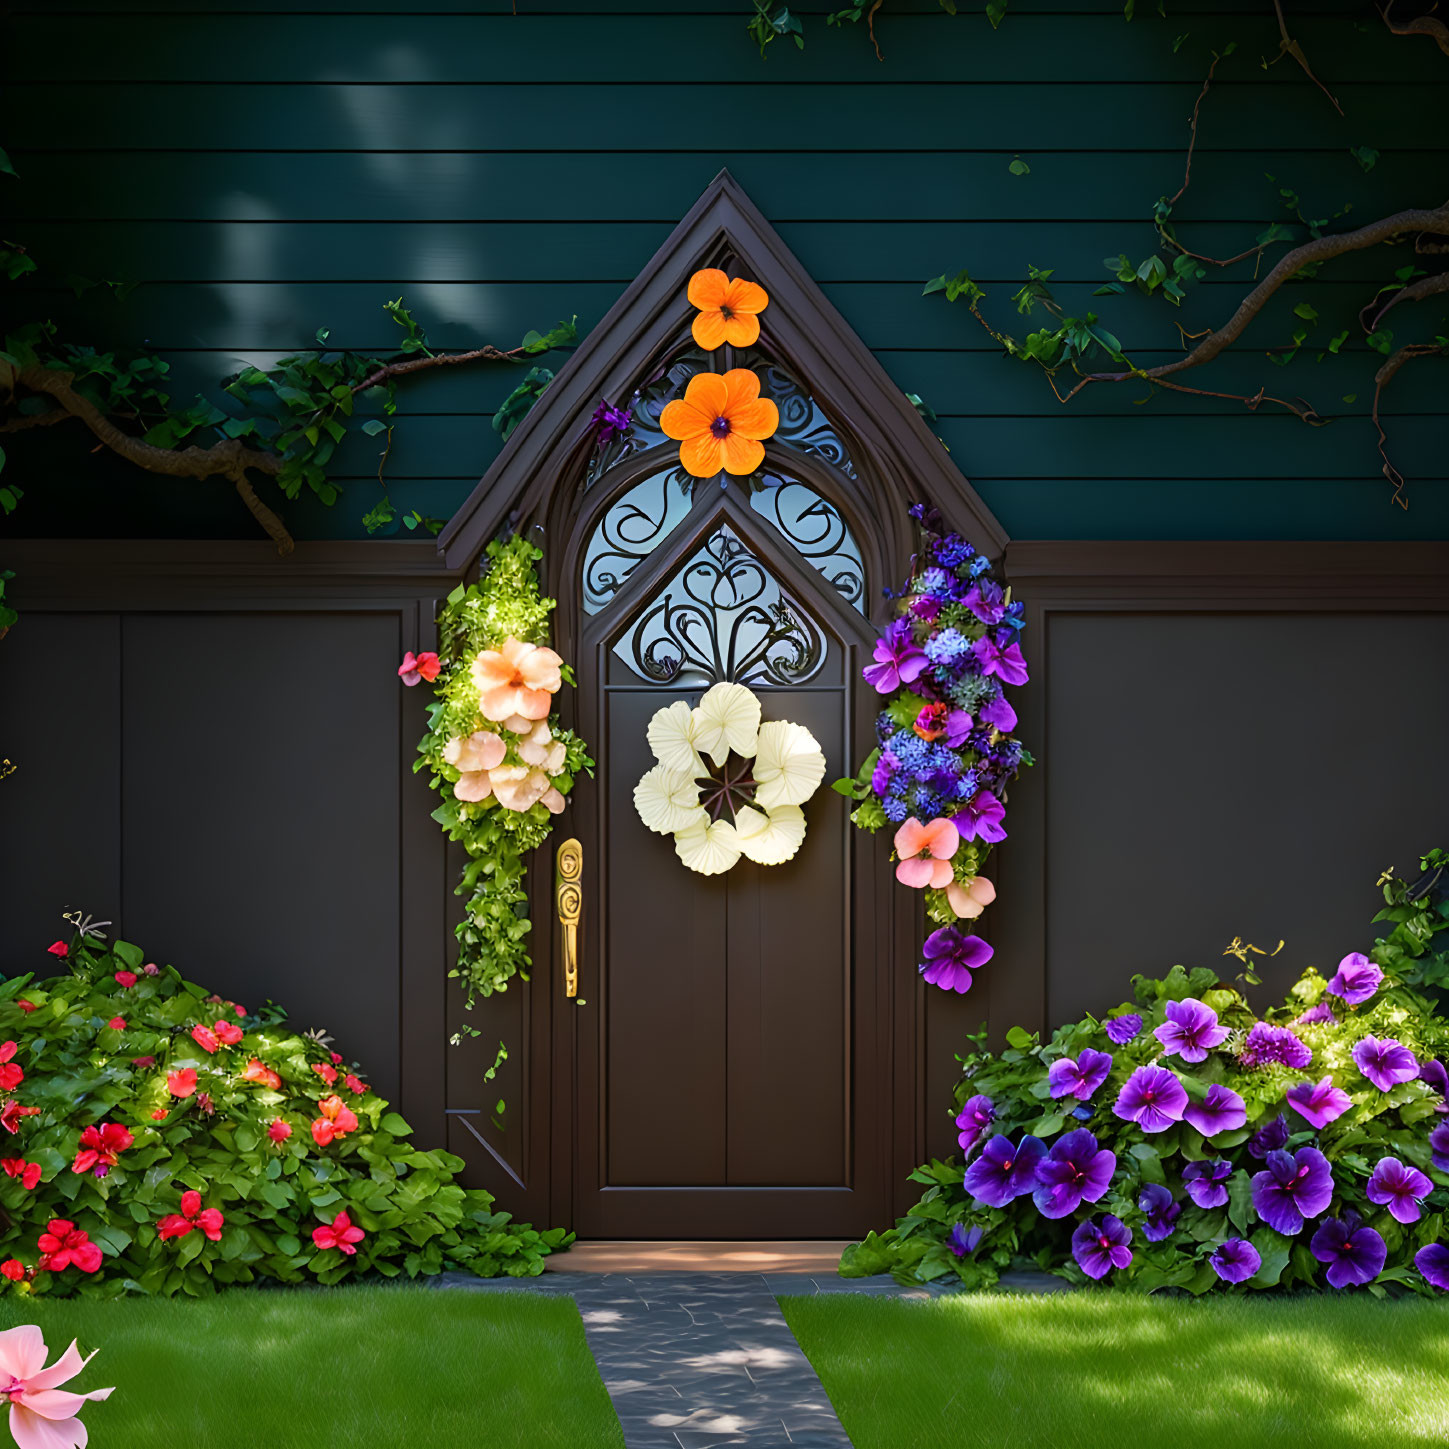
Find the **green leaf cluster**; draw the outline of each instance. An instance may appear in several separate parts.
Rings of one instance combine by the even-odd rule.
[[[974,1096],[989,1098],[995,1115],[986,1134],[1033,1135],[1047,1142],[1084,1125],[1117,1159],[1108,1194],[1061,1221],[1041,1217],[1029,1193],[999,1210],[980,1205],[964,1190],[962,1161],[930,1162],[911,1176],[928,1190],[894,1228],[847,1248],[840,1267],[845,1276],[891,1271],[904,1282],[925,1282],[954,1275],[969,1287],[990,1286],[1007,1267],[1044,1269],[1081,1285],[1087,1281],[1071,1255],[1070,1236],[1082,1220],[1111,1212],[1131,1228],[1133,1261],[1107,1281],[1134,1290],[1241,1291],[1323,1284],[1324,1267],[1307,1248],[1312,1229],[1288,1238],[1259,1221],[1252,1203],[1252,1177],[1264,1164],[1249,1148],[1252,1134],[1283,1114],[1288,1127],[1287,1150],[1314,1144],[1331,1163],[1336,1191],[1324,1218],[1355,1211],[1386,1243],[1389,1263],[1369,1291],[1382,1294],[1387,1283],[1430,1292],[1412,1262],[1417,1249],[1442,1239],[1449,1202],[1449,1174],[1437,1167],[1427,1138],[1446,1104],[1433,1084],[1418,1078],[1382,1092],[1360,1074],[1351,1050],[1365,1036],[1397,1039],[1422,1062],[1449,1055],[1449,1018],[1442,1010],[1449,978],[1449,857],[1436,849],[1421,859],[1422,880],[1411,886],[1389,872],[1382,878],[1386,907],[1375,919],[1394,928],[1367,953],[1386,975],[1376,995],[1356,1008],[1329,994],[1324,976],[1308,968],[1279,1006],[1259,1015],[1236,984],[1222,981],[1216,967],[1174,968],[1162,978],[1132,977],[1133,999],[1057,1029],[1047,1041],[1014,1026],[1000,1051],[987,1050],[984,1030],[972,1039],[954,1095],[953,1116]],[[1214,1083],[1239,1094],[1248,1113],[1245,1127],[1206,1138],[1184,1121],[1152,1135],[1115,1115],[1111,1106],[1132,1071],[1158,1059],[1176,1074],[1192,1099],[1200,1102]],[[1205,1001],[1231,1031],[1227,1041],[1198,1065],[1163,1056],[1153,1030],[1164,1022],[1167,1004],[1190,997]],[[1389,1155],[1420,1169],[1435,1184],[1416,1223],[1401,1224],[1365,1193],[1374,1165]],[[1246,1034],[1258,1020],[1289,1027],[1313,1052],[1308,1069],[1242,1063]],[[1058,1058],[1078,1058],[1085,1047],[1113,1054],[1110,1075],[1087,1102],[1052,1096],[1047,1071]],[[1288,1087],[1327,1076],[1348,1094],[1351,1106],[1318,1132],[1285,1103]],[[1220,1207],[1201,1209],[1185,1194],[1182,1177],[1186,1164],[1209,1158],[1229,1161],[1228,1201]],[[1206,1260],[1228,1237],[1247,1237],[1262,1256],[1261,1270],[1238,1290],[1223,1283]],[[1146,1241],[1138,1199],[1145,1183],[1166,1184],[1182,1209],[1173,1232],[1162,1242]],[[1112,1043],[1105,1021],[1131,1012],[1142,1016],[1142,1028],[1125,1046]],[[954,1226],[983,1229],[977,1250],[958,1258],[948,1236]],[[1240,942],[1227,952],[1247,958]]]
[[[87,934],[72,941],[67,974],[48,979],[20,976],[0,983],[0,1040],[18,1044],[13,1062],[24,1074],[8,1096],[37,1114],[16,1117],[3,1154],[41,1165],[41,1181],[29,1190],[18,1177],[0,1176],[1,1256],[36,1270],[39,1237],[56,1218],[72,1223],[103,1249],[104,1262],[94,1275],[71,1267],[0,1285],[11,1294],[112,1297],[128,1294],[199,1295],[254,1281],[331,1284],[366,1274],[414,1278],[455,1269],[487,1276],[537,1274],[547,1254],[572,1240],[563,1230],[539,1232],[495,1210],[492,1195],[458,1185],[461,1158],[413,1145],[409,1124],[319,1037],[292,1032],[275,1006],[251,1014],[166,967],[148,964],[140,947]],[[103,1176],[72,1170],[84,1129],[110,1123],[126,1128],[134,1138]],[[225,1218],[218,1242],[198,1230],[163,1242],[159,1221],[178,1212],[188,1189]],[[343,1211],[365,1234],[353,1255],[314,1245],[311,1232]],[[357,1117],[357,1128],[321,1147],[314,1140],[310,1124],[325,1119],[321,1101],[335,1095]],[[221,1022],[243,1034],[210,1050],[191,1033]],[[167,1074],[195,1071],[195,1091],[174,1096]],[[244,1076],[252,1061],[271,1069],[277,1086]],[[291,1130],[280,1142],[268,1133],[275,1122]]]

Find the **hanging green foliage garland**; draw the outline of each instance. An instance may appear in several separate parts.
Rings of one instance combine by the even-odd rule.
[[[440,613],[438,654],[407,655],[399,672],[405,683],[432,682],[436,695],[414,770],[429,769],[442,803],[432,812],[451,840],[462,843],[470,856],[456,893],[468,897],[467,913],[455,930],[460,950],[452,976],[461,980],[470,1010],[477,996],[505,989],[511,977],[528,975],[525,857],[545,841],[579,772],[593,767],[584,741],[561,725],[551,707],[560,683],[575,684],[571,669],[548,647],[553,599],[542,596],[535,565],[543,553],[521,536],[488,545],[489,566],[478,583],[453,590]]]

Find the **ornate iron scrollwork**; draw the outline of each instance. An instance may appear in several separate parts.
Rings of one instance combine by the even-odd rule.
[[[690,510],[694,480],[678,465],[650,475],[613,502],[595,527],[586,548],[583,569],[584,608],[590,615],[601,611],[624,584],[636,566],[667,538]]]
[[[819,572],[848,604],[865,613],[865,585],[863,559],[858,543],[837,508],[809,486],[766,467],[759,476],[750,500],[752,509],[772,524],[804,560]]]
[[[807,614],[784,592],[744,542],[723,524],[666,585],[664,591],[613,649],[637,676],[651,683],[692,688],[727,680],[752,685],[794,686],[812,677],[823,666],[827,651],[826,638]]]

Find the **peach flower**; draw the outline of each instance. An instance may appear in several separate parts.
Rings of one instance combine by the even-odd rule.
[[[901,825],[893,839],[899,860],[896,873],[899,882],[914,888],[943,888],[952,881],[953,875],[949,862],[960,844],[959,831],[949,819],[939,817],[924,825],[913,815]]]
[[[553,739],[547,720],[540,720],[524,733],[517,747],[517,753],[525,763],[542,769],[550,776],[558,774],[563,768],[567,747],[561,742]]]
[[[500,737],[491,731],[480,730],[464,738],[455,738],[447,743],[443,752],[444,761],[460,769],[460,778],[454,785],[454,793],[457,799],[475,803],[487,798],[491,791],[488,772],[502,763],[506,753],[506,745]]]
[[[954,880],[946,887],[947,900],[956,916],[965,919],[973,919],[981,915],[985,907],[995,901],[996,893],[993,883],[983,877],[977,877],[965,884]]]
[[[489,773],[495,798],[503,808],[522,813],[531,808],[550,788],[549,777],[542,769],[526,766],[500,766]]]
[[[525,643],[510,636],[499,650],[483,650],[471,665],[471,672],[479,690],[481,711],[489,720],[504,721],[517,714],[531,721],[544,720],[550,712],[552,694],[561,687],[561,656],[549,648]]]

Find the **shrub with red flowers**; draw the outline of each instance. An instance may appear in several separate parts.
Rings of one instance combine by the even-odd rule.
[[[68,974],[40,980],[27,976],[0,981],[0,1292],[103,1296],[131,1293],[192,1294],[260,1279],[331,1284],[363,1273],[415,1277],[451,1269],[524,1277],[541,1271],[544,1257],[570,1241],[564,1230],[539,1232],[494,1210],[492,1195],[457,1184],[460,1158],[411,1145],[409,1124],[367,1085],[361,1069],[314,1038],[288,1030],[277,1007],[256,1015],[153,963],[127,941],[108,945],[91,930],[50,953]]]

